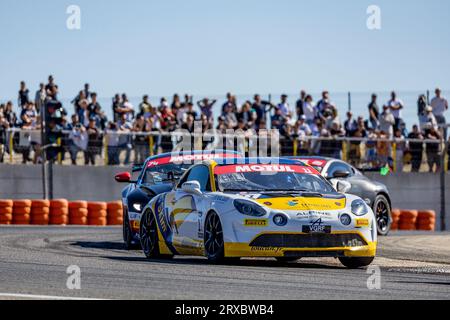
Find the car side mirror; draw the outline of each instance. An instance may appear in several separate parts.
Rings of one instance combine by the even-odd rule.
[[[123,172],[115,175],[115,178],[116,182],[123,183],[130,183],[131,181],[131,174],[128,172]]]
[[[350,172],[345,170],[337,170],[332,174],[334,175],[330,178],[346,178],[350,176]]]
[[[202,192],[200,188],[200,183],[197,181],[188,181],[182,184],[182,190],[187,193],[200,195]]]
[[[338,180],[336,186],[336,190],[340,193],[345,193],[349,192],[351,188],[351,184],[347,181]]]

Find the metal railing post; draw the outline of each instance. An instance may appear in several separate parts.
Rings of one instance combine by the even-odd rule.
[[[104,136],[104,165],[107,166],[109,162],[108,155],[108,143],[109,141],[108,136],[106,133]]]
[[[154,154],[154,144],[153,135],[150,135],[149,138],[149,144],[150,152],[150,156],[153,156]]]
[[[14,131],[10,131],[9,138],[9,153],[10,163],[13,164],[14,159],[13,154],[14,140]]]
[[[293,156],[297,156],[298,152],[298,142],[297,138],[294,138],[293,143]]]
[[[393,161],[393,171],[394,173],[397,172],[397,152],[396,148],[397,146],[396,142],[393,142],[392,147],[392,153],[391,153]]]
[[[62,152],[61,154],[62,150],[60,148],[61,148],[61,138],[59,138],[61,137],[57,138],[57,143],[59,149],[60,149],[60,153],[59,151],[57,157],[58,164],[60,164],[61,166],[62,162]]]

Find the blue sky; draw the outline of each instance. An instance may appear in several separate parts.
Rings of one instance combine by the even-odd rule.
[[[335,92],[356,91],[423,90],[437,86],[450,89],[450,0],[411,1],[403,0],[347,0],[281,1],[253,0],[232,1],[216,0],[121,1],[101,0],[90,1],[80,0],[0,0],[0,99],[15,99],[20,80],[25,80],[33,91],[51,73],[55,76],[63,97],[73,97],[87,80],[101,97],[108,97],[117,92],[126,92],[131,96],[140,96],[144,93],[156,96],[188,92],[195,94],[223,94],[228,91],[240,94],[279,92],[296,93],[301,87],[315,93],[325,88]],[[381,7],[382,30],[371,31],[366,28],[366,9],[371,3]],[[81,30],[71,31],[66,28],[66,9],[71,3],[81,7]]]

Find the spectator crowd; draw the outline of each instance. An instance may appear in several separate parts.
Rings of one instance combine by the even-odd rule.
[[[125,152],[124,165],[131,162],[142,163],[149,154],[151,145],[154,153],[165,150],[165,143],[172,139],[158,133],[169,133],[181,128],[194,133],[194,123],[201,123],[202,130],[217,129],[221,134],[230,129],[240,129],[246,132],[259,132],[265,129],[279,129],[282,146],[297,143],[297,153],[301,155],[317,155],[341,158],[344,147],[341,137],[349,139],[347,159],[357,165],[369,164],[373,167],[385,166],[396,160],[397,170],[401,170],[404,162],[411,162],[413,171],[419,171],[425,153],[429,171],[439,170],[443,149],[441,143],[420,143],[423,139],[439,142],[447,138],[446,120],[445,115],[449,106],[440,89],[435,89],[435,95],[429,103],[425,94],[419,97],[417,103],[418,123],[408,130],[401,116],[406,107],[394,91],[386,103],[380,104],[378,95],[372,94],[368,105],[366,118],[348,111],[343,117],[327,91],[322,92],[320,99],[315,103],[313,96],[302,89],[294,106],[289,104],[287,95],[282,94],[278,103],[264,100],[256,93],[251,101],[238,102],[235,95],[227,93],[222,105],[214,108],[219,101],[207,98],[195,101],[191,95],[186,94],[182,97],[175,93],[170,100],[162,97],[157,105],[151,103],[148,95],[144,95],[138,107],[132,104],[125,93],[115,95],[111,102],[112,119],[108,119],[96,93],[87,82],[71,102],[73,109],[69,111],[63,107],[57,109],[59,121],[52,122],[51,130],[65,132],[62,141],[63,152],[58,152],[63,160],[68,152],[72,164],[76,164],[79,153],[83,153],[85,165],[94,165],[105,143],[107,147],[108,165],[120,164],[120,153]],[[33,96],[23,80],[20,84],[17,104],[15,109],[12,101],[0,105],[0,162],[9,150],[8,129],[13,128],[22,129],[14,141],[24,163],[30,162],[39,163],[42,159],[40,134],[30,133],[41,130],[41,118],[46,119],[42,112],[58,102],[58,86],[50,75],[46,84],[42,82]],[[25,137],[31,144],[21,146],[19,141]],[[150,132],[155,133],[153,145],[148,142]],[[134,159],[130,158],[134,149]]]

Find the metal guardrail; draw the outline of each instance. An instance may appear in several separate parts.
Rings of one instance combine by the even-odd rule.
[[[322,137],[308,136],[298,137],[294,136],[288,137],[279,136],[279,155],[284,156],[298,156],[315,155],[339,158],[352,164],[361,169],[370,169],[388,164],[394,172],[404,168],[403,162],[407,163],[411,162],[411,151],[405,148],[409,145],[423,150],[420,160],[422,166],[431,159],[435,163],[443,164],[446,173],[448,169],[448,144],[444,140],[394,139],[380,139],[345,137]],[[104,131],[98,132],[98,139],[88,141],[85,149],[76,146],[70,138],[72,131],[65,130],[60,132],[62,136],[56,142],[61,149],[57,154],[56,161],[60,164],[67,164],[65,153],[69,152],[72,157],[80,152],[84,152],[86,157],[96,158],[100,156],[103,165],[115,165],[120,164],[120,154],[125,152],[124,163],[131,162],[132,152],[135,159],[142,158],[164,152],[168,152],[180,147],[181,138],[188,138],[193,144],[194,141],[204,149],[215,149],[220,140],[223,144],[218,148],[222,148],[226,141],[231,142],[235,150],[247,153],[251,147],[255,145],[256,133],[246,132],[229,133],[209,132],[204,133],[198,132],[139,132]],[[6,137],[2,152],[9,155],[7,163],[18,163],[17,154],[27,158],[31,152],[39,156],[41,139],[39,130],[26,130],[15,128],[6,130]],[[267,130],[268,136],[277,135],[276,131]],[[416,152],[416,158],[420,156]]]

